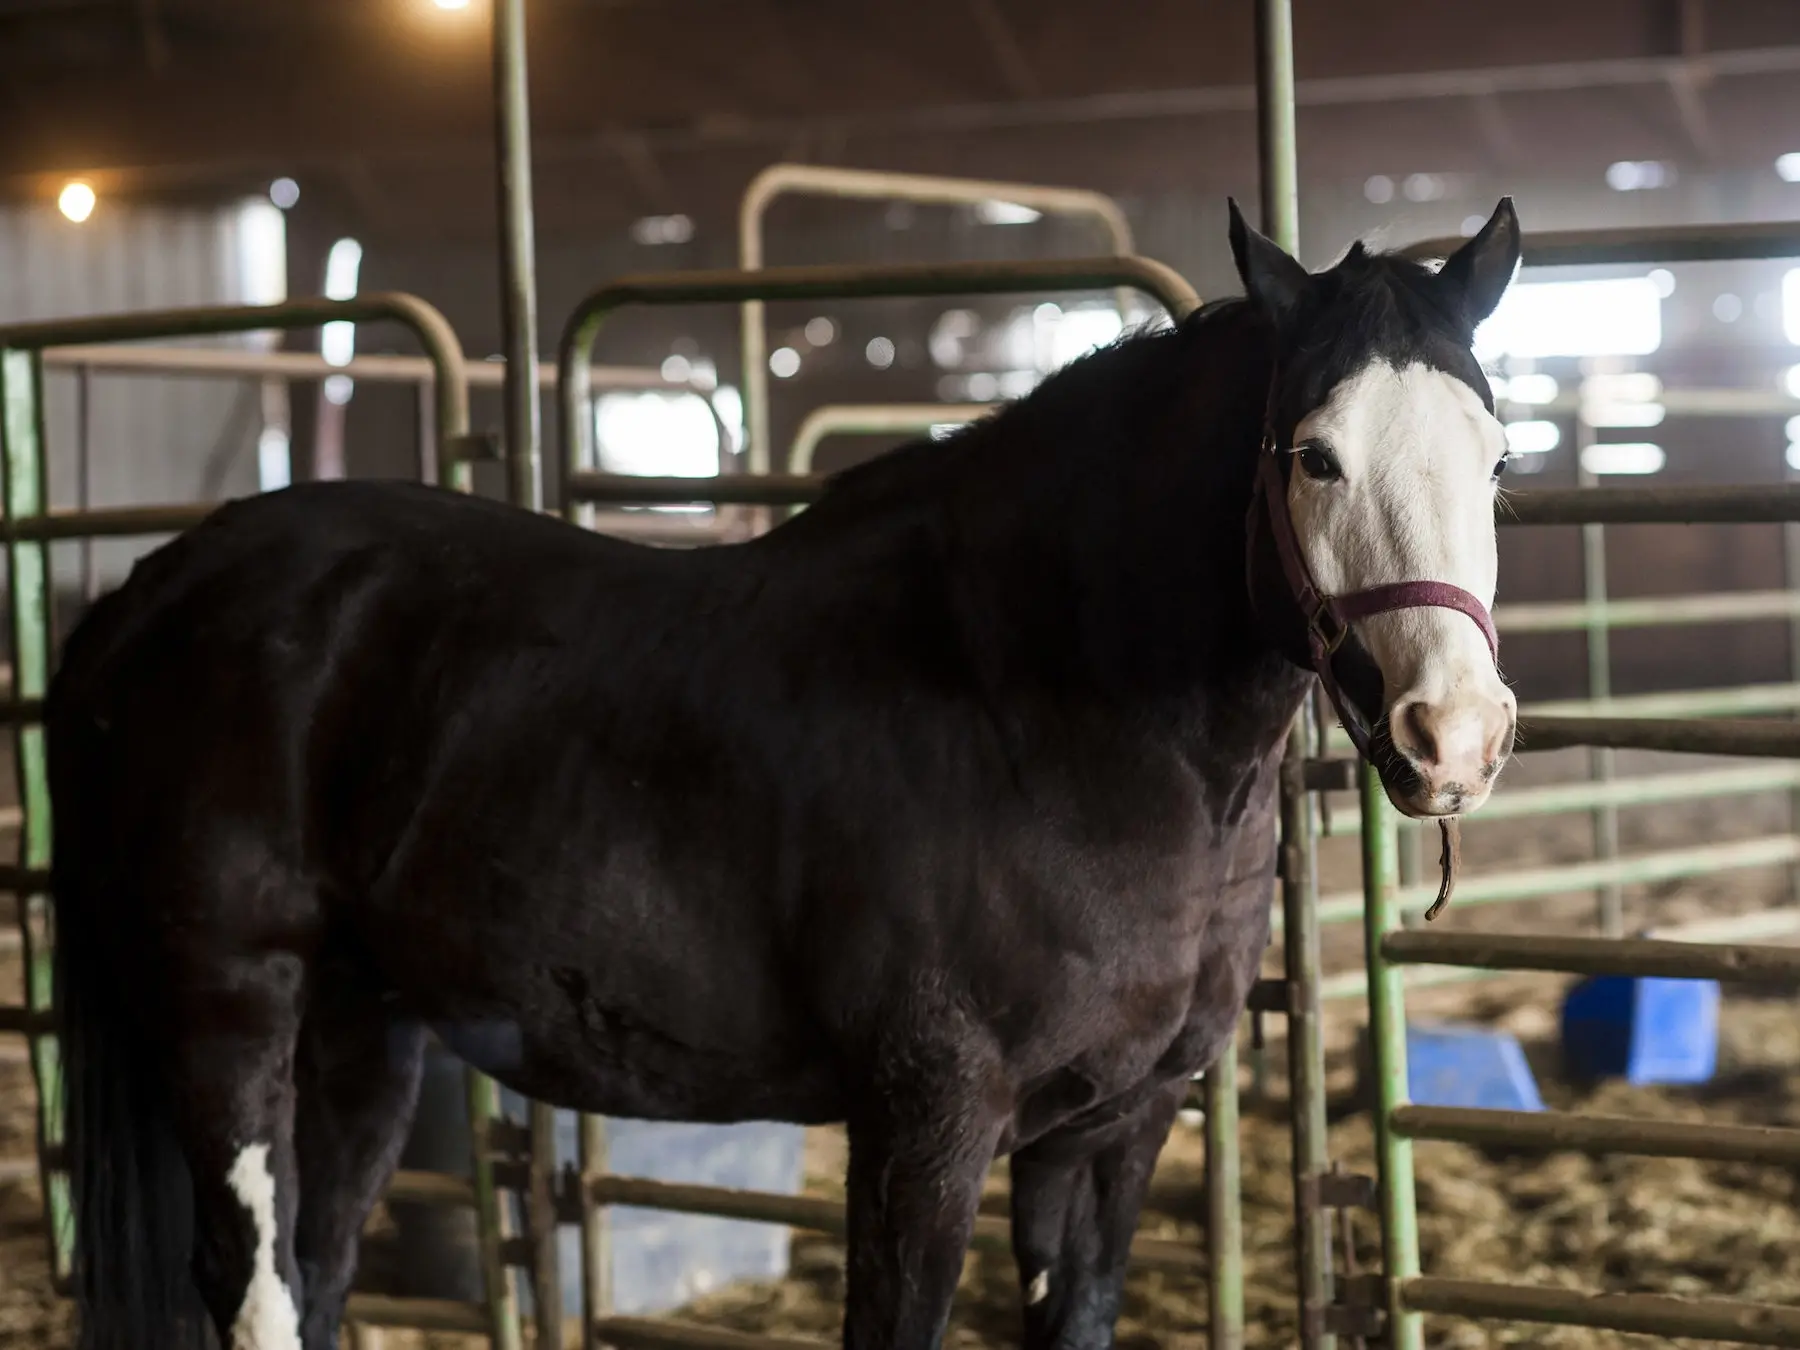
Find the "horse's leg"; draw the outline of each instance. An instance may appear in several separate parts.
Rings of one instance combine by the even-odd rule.
[[[297,1091],[295,1142],[303,1197],[294,1246],[305,1285],[302,1337],[303,1350],[337,1350],[339,1325],[355,1273],[362,1227],[394,1171],[413,1115],[420,1082],[425,1036],[423,1024],[397,1015],[381,984],[360,964],[327,962],[318,974],[301,1029],[295,1073]]]
[[[300,1283],[293,1247],[298,1191],[292,1132],[294,1107],[293,1060],[305,979],[301,957],[265,946],[230,943],[203,953],[187,952],[166,973],[176,1009],[176,1044],[171,1057],[171,1095],[195,1193],[193,1277],[226,1350],[299,1350]]]
[[[1053,1135],[1015,1154],[1011,1161],[1013,1243],[1024,1295],[1024,1350],[1102,1350],[1113,1345],[1129,1251],[1150,1177],[1187,1087],[1184,1080],[1162,1090],[1091,1153]]]
[[[961,1273],[985,1176],[993,1160],[1002,1121],[979,1077],[952,1072],[955,1084],[894,1083],[872,1093],[866,1109],[853,1114],[849,1127],[847,1290],[843,1341],[848,1350],[931,1350],[940,1343]]]

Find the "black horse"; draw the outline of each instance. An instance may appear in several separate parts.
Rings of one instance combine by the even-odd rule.
[[[1314,276],[1233,215],[1233,245],[1249,295],[1089,355],[1002,412],[942,442],[917,442],[838,476],[812,508],[753,543],[687,552],[636,547],[501,505],[397,482],[312,484],[232,503],[144,560],[73,632],[47,701],[59,938],[56,969],[84,1348],[164,1350],[217,1335],[232,1350],[333,1348],[364,1224],[407,1134],[428,1028],[479,1068],[529,1096],[586,1112],[689,1121],[846,1122],[850,1133],[847,1346],[920,1350],[940,1340],[988,1165],[1008,1153],[1028,1347],[1108,1346],[1139,1202],[1186,1083],[1215,1056],[1239,1016],[1269,937],[1276,762],[1311,673],[1295,662],[1292,596],[1251,603],[1246,524],[1267,420],[1306,564],[1336,592],[1423,576],[1491,595],[1496,424],[1470,341],[1516,269],[1517,222],[1506,204],[1440,271],[1358,248]],[[1355,639],[1379,673],[1359,715],[1407,707],[1383,742],[1395,799],[1425,815],[1451,772],[1459,809],[1475,805],[1510,743],[1490,736],[1467,774],[1456,757],[1493,666],[1474,624],[1427,599],[1357,622]]]

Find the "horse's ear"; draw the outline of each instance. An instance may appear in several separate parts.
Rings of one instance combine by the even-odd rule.
[[[1455,305],[1473,330],[1493,312],[1511,282],[1520,262],[1522,247],[1520,226],[1511,197],[1503,197],[1482,229],[1446,261],[1438,273],[1441,282],[1452,289]]]
[[[1247,296],[1272,320],[1280,324],[1297,304],[1310,278],[1303,266],[1278,245],[1249,225],[1245,220],[1234,198],[1228,198],[1230,221],[1230,241],[1235,262]]]

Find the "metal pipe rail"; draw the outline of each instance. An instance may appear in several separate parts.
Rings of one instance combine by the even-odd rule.
[[[621,1350],[823,1350],[824,1341],[770,1336],[635,1317],[608,1316],[597,1319],[594,1328],[598,1342]]]
[[[1708,486],[1688,487],[1649,485],[1539,489],[1505,493],[1496,503],[1497,526],[1616,524],[1709,524],[1792,523],[1800,520],[1800,483],[1747,486]]]
[[[822,1197],[774,1193],[607,1174],[588,1177],[585,1186],[585,1202],[597,1206],[620,1205],[780,1225],[842,1238],[848,1230],[844,1203]],[[1131,1261],[1141,1268],[1199,1275],[1209,1267],[1205,1252],[1185,1242],[1154,1237],[1140,1232],[1132,1240]],[[1011,1251],[1010,1221],[1001,1215],[978,1215],[971,1241],[974,1249],[1005,1254]]]
[[[1454,904],[1460,907],[1513,902],[1588,891],[1604,885],[1646,884],[1729,871],[1800,863],[1800,836],[1778,835],[1571,863],[1503,871],[1464,877],[1458,882]],[[1353,922],[1364,914],[1365,898],[1359,890],[1320,896],[1317,907],[1317,920],[1322,926]],[[1421,914],[1437,896],[1436,881],[1395,888],[1394,903],[1402,914]]]
[[[1385,933],[1378,946],[1383,960],[1394,965],[1429,964],[1496,970],[1547,972],[1588,976],[1621,975],[1703,980],[1800,989],[1800,948],[1715,944],[1643,938],[1635,939],[1448,931],[1399,930]]]
[[[1595,806],[1627,807],[1800,789],[1800,764],[1774,763],[1614,779],[1600,783],[1584,780],[1496,792],[1479,814],[1483,821],[1525,818],[1588,809]],[[1353,805],[1332,807],[1325,837],[1341,837],[1357,833],[1361,825],[1361,809]]]
[[[815,408],[802,422],[788,450],[782,472],[799,475],[810,474],[818,445],[833,435],[917,434],[928,432],[933,426],[977,421],[1004,405],[993,402],[986,403],[856,404],[828,404]]]
[[[97,372],[122,375],[220,377],[233,376],[320,379],[339,373],[367,383],[421,384],[435,380],[435,365],[426,357],[373,353],[353,356],[346,365],[334,365],[318,353],[293,351],[256,351],[228,348],[86,344],[46,348],[43,361],[47,369],[85,368]],[[595,365],[589,373],[592,386],[622,389],[679,389],[705,395],[711,391],[692,380],[670,380],[654,367]],[[504,381],[505,361],[464,360],[463,377],[471,388],[500,388]],[[537,381],[541,389],[554,388],[557,376],[555,364],[547,361],[538,363]]]
[[[1785,1347],[1800,1345],[1800,1308],[1718,1299],[1691,1299],[1662,1295],[1605,1293],[1416,1276],[1398,1282],[1398,1298],[1407,1310],[1476,1318],[1507,1319],[1563,1325],[1576,1325],[1661,1336],[1689,1337]]]
[[[1184,278],[1164,264],[1134,256],[991,263],[960,263],[871,266],[831,265],[742,270],[720,270],[628,276],[600,288],[579,302],[563,327],[558,356],[561,434],[568,470],[579,474],[595,468],[594,429],[586,412],[591,392],[584,377],[599,330],[608,313],[631,304],[664,306],[756,300],[833,299],[1017,293],[1130,286],[1148,294],[1178,319],[1198,306],[1198,296]]]
[[[446,444],[468,434],[467,364],[459,339],[440,311],[414,296],[395,292],[376,292],[346,300],[303,298],[268,306],[207,306],[33,322],[0,326],[0,348],[36,351],[54,347],[131,342],[150,339],[309,328],[332,322],[396,322],[413,331],[438,377],[434,382],[440,464],[447,458]]]
[[[1579,716],[1547,716],[1539,714],[1519,721],[1519,749],[1525,752],[1587,746],[1738,757],[1800,759],[1800,723],[1769,720],[1626,718]]]
[[[1800,221],[1767,221],[1704,226],[1648,226],[1528,232],[1524,240],[1524,265],[1534,267],[1643,263],[1674,263],[1776,259],[1800,255]],[[1467,241],[1460,237],[1442,237],[1421,241],[1400,250],[1406,256],[1421,260],[1446,258]]]
[[[1699,625],[1800,618],[1800,594],[1786,590],[1729,592],[1707,595],[1684,595],[1596,601],[1510,603],[1494,606],[1493,617],[1501,636],[1590,630],[1597,625],[1609,629]]]
[[[1549,1111],[1536,1112],[1408,1105],[1397,1109],[1393,1119],[1395,1131],[1411,1139],[1459,1143],[1476,1147],[1516,1147],[1542,1151],[1674,1158],[1716,1162],[1757,1163],[1783,1167],[1800,1166],[1800,1129],[1662,1121],[1629,1117],[1591,1116]]]
[[[900,201],[947,205],[1005,201],[1047,213],[1095,219],[1107,234],[1116,257],[1134,253],[1133,233],[1123,210],[1114,199],[1094,190],[785,163],[765,167],[747,186],[739,208],[739,267],[746,272],[764,270],[763,220],[770,206],[781,196],[800,194],[847,199]],[[769,297],[746,298],[741,305],[741,345],[748,459],[751,473],[767,473],[772,467],[764,304]],[[1120,318],[1125,317],[1125,285],[1119,287]]]

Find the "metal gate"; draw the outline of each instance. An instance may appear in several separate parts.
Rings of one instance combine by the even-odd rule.
[[[1421,1274],[1412,1146],[1419,1139],[1524,1149],[1792,1165],[1800,1161],[1800,1129],[1655,1122],[1624,1117],[1415,1106],[1408,1103],[1403,975],[1408,967],[1681,978],[1791,986],[1800,981],[1800,949],[1622,938],[1616,892],[1601,903],[1601,937],[1572,937],[1419,930],[1407,919],[1431,900],[1430,888],[1400,883],[1395,816],[1371,768],[1356,768],[1361,804],[1365,954],[1376,1089],[1376,1131],[1383,1274],[1346,1291],[1354,1307],[1380,1313],[1391,1350],[1421,1350],[1425,1313],[1570,1325],[1768,1345],[1800,1346],[1800,1308],[1732,1300],[1592,1292],[1448,1278]],[[1800,484],[1782,487],[1716,488],[1619,487],[1519,492],[1500,524],[1580,525],[1587,534],[1590,609],[1605,602],[1591,581],[1603,527],[1609,524],[1783,523],[1792,531],[1800,518]],[[1522,752],[1586,746],[1601,756],[1622,748],[1790,760],[1800,758],[1800,726],[1792,722],[1529,714],[1520,722]],[[1547,233],[1527,240],[1527,264],[1670,262],[1800,255],[1800,224],[1774,223],[1743,226]],[[1596,836],[1604,868],[1617,831],[1602,814],[1632,798],[1601,791]],[[1308,767],[1322,778],[1342,773],[1346,762],[1321,760]],[[1437,240],[1412,250],[1419,256],[1446,256],[1453,243]],[[1616,864],[1597,875],[1614,884],[1634,878]],[[1595,777],[1606,783],[1611,765],[1597,758]]]

